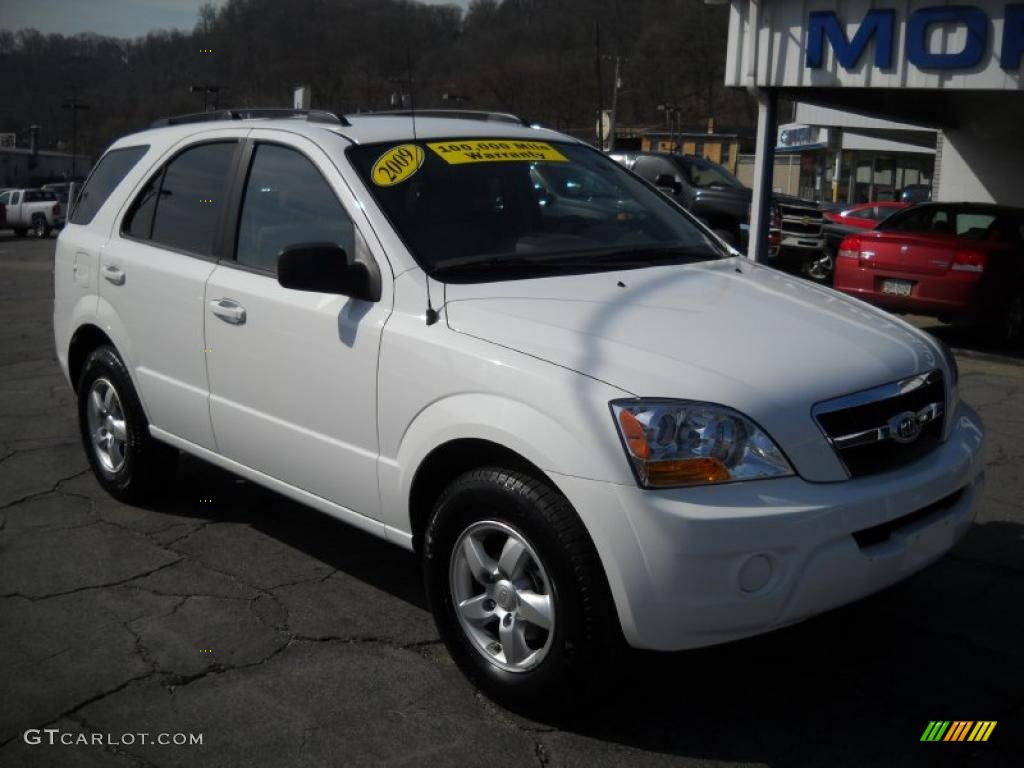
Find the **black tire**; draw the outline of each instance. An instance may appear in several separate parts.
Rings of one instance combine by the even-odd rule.
[[[32,225],[32,229],[33,233],[36,237],[41,239],[49,237],[51,229],[44,216],[37,216],[33,218]]]
[[[716,228],[711,231],[722,240],[734,249],[738,248],[739,244],[739,239],[738,234],[734,231],[726,229],[720,229]]]
[[[149,433],[149,425],[127,370],[114,349],[109,346],[101,346],[92,351],[85,360],[77,388],[80,433],[90,465],[98,481],[112,496],[124,502],[139,503],[153,498],[164,489],[172,478],[177,465],[178,451],[153,439]],[[104,466],[100,450],[94,444],[89,422],[89,399],[97,382],[99,387],[111,386],[115,393],[124,424],[123,461],[119,466],[110,467]]]
[[[511,708],[537,711],[559,706],[575,694],[591,690],[595,683],[610,684],[615,680],[607,660],[624,645],[606,579],[593,543],[567,499],[549,485],[525,474],[495,467],[472,470],[455,480],[437,500],[426,531],[424,545],[424,571],[427,594],[440,635],[461,671],[485,694]],[[475,522],[492,521],[516,530],[536,553],[547,577],[547,589],[553,600],[555,621],[544,659],[526,671],[508,671],[487,656],[461,626],[454,604],[451,572],[454,547]],[[496,618],[493,627],[496,632],[500,623]]]
[[[13,231],[16,237],[21,238],[26,236],[27,232],[27,228],[14,228]]]

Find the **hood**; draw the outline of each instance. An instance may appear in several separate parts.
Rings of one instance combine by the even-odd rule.
[[[704,263],[491,283],[446,285],[445,311],[450,328],[580,372],[638,396],[667,397],[713,402],[736,408],[763,426],[787,453],[801,475],[812,480],[840,480],[846,477],[810,413],[814,403],[942,366],[942,355],[923,333],[882,312],[832,291],[737,258]]]

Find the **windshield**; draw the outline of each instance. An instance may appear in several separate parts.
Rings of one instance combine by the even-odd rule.
[[[710,161],[701,158],[683,157],[682,162],[692,185],[699,188],[737,188],[746,189],[740,181],[721,166]]]
[[[581,145],[513,139],[454,139],[356,146],[349,149],[349,158],[421,267],[432,275],[446,275],[458,270],[488,271],[572,269],[577,271],[644,266],[657,262],[720,258],[726,251],[703,232],[682,210],[599,152]]]

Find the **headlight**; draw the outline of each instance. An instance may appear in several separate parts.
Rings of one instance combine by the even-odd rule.
[[[792,468],[780,449],[756,424],[737,412],[719,405],[678,400],[631,399],[614,401],[610,404],[616,424],[640,485],[647,487],[665,487],[699,485],[785,476],[794,474]]]

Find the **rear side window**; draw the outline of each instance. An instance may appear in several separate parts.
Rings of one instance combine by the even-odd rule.
[[[55,193],[49,190],[30,190],[25,193],[25,202],[43,202],[56,201],[57,199]]]
[[[354,253],[354,226],[326,181],[310,160],[296,150],[272,144],[259,144],[256,148],[247,181],[238,233],[236,259],[239,264],[276,273],[278,254],[287,246],[309,242],[329,242],[339,245],[351,257]]]
[[[178,250],[205,256],[212,255],[217,227],[225,202],[225,187],[237,142],[227,141],[196,145],[180,153],[147,183],[136,197],[122,227],[123,234]]]
[[[994,215],[968,212],[969,213],[958,213],[956,223],[956,234],[962,236],[974,238],[986,238],[996,218]]]
[[[74,224],[88,224],[113,191],[150,147],[138,146],[111,150],[102,157],[90,175],[78,198],[70,217],[70,222]]]

